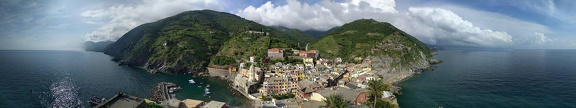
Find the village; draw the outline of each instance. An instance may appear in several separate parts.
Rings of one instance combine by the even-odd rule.
[[[364,104],[368,101],[370,95],[367,90],[369,81],[379,79],[379,76],[372,72],[372,66],[369,65],[370,60],[359,57],[353,59],[357,64],[344,62],[342,58],[329,59],[321,58],[318,50],[309,50],[307,46],[305,50],[300,50],[288,48],[272,48],[267,50],[267,58],[259,58],[252,56],[235,66],[228,67],[228,77],[233,77],[232,82],[232,87],[245,96],[255,101],[255,106],[260,107],[305,108],[312,108],[321,107],[327,105],[324,101],[332,95],[338,95],[342,96],[349,106],[360,107],[370,107]],[[378,96],[381,100],[396,104],[395,97],[386,86],[387,90],[381,91],[382,96]],[[293,59],[291,64],[284,59]]]
[[[319,50],[303,50],[275,48],[267,49],[267,59],[259,59],[255,56],[251,56],[237,65],[230,65],[226,71],[209,72],[210,75],[227,79],[232,82],[229,86],[252,101],[252,106],[256,108],[315,108],[327,106],[326,100],[332,96],[340,96],[345,102],[345,106],[356,108],[369,108],[374,106],[366,104],[372,95],[370,89],[369,83],[371,81],[380,83],[379,87],[383,87],[378,94],[377,99],[390,103],[390,106],[398,107],[394,93],[399,89],[391,87],[383,82],[379,76],[372,72],[372,67],[370,64],[370,60],[358,57],[353,59],[357,64],[344,62],[342,58],[329,59],[319,58]],[[199,100],[190,99],[178,100],[173,93],[180,89],[176,84],[167,82],[161,82],[152,90],[153,94],[152,98],[148,99],[144,99],[120,93],[109,99],[105,100],[97,98],[89,100],[98,106],[95,108],[108,107],[156,107],[179,108],[225,108],[230,107],[225,102],[213,101],[206,102]],[[291,63],[287,63],[286,59],[293,59]]]
[[[231,82],[229,86],[240,94],[252,101],[252,106],[259,108],[311,108],[324,107],[328,105],[327,100],[332,97],[337,96],[341,98],[345,107],[363,108],[376,107],[368,104],[376,97],[378,103],[385,102],[388,107],[398,107],[395,94],[398,94],[400,88],[389,85],[399,80],[394,80],[390,83],[390,78],[385,78],[375,73],[382,68],[373,67],[372,61],[368,58],[357,57],[353,58],[322,58],[319,50],[310,50],[308,44],[303,48],[268,48],[264,56],[251,56],[237,60],[235,64],[224,66],[209,66],[207,73],[199,74],[222,78]],[[144,106],[178,108],[191,108],[195,107],[210,108],[221,108],[230,107],[225,102],[213,101],[206,102],[192,99],[178,100],[173,92],[181,88],[175,84],[167,82],[160,82],[152,91],[153,97],[149,99],[142,99],[121,93],[106,101],[100,101],[96,99],[98,107],[125,106]],[[246,31],[249,33],[262,35],[266,32]],[[207,87],[205,96],[210,96]],[[119,100],[133,100],[131,101],[117,101]],[[191,79],[189,83],[194,83]]]

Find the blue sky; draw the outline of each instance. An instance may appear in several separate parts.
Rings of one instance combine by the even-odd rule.
[[[302,30],[314,29],[319,30],[326,30],[357,19],[370,18],[383,22],[389,22],[426,43],[448,46],[466,46],[496,48],[541,49],[576,49],[576,37],[573,32],[576,28],[576,13],[576,1],[570,0],[396,0],[307,0],[303,1],[293,0],[277,0],[273,1],[263,0],[123,0],[26,0],[0,0],[0,49],[33,50],[82,50],[83,41],[96,41],[115,40],[132,28],[141,24],[158,20],[185,11],[207,9],[228,12],[265,25],[279,25]]]

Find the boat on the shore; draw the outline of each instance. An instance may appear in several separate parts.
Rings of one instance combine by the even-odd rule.
[[[196,82],[192,79],[188,80],[190,82],[188,83],[194,84]]]
[[[89,98],[88,102],[94,105],[97,105],[105,101],[105,98],[101,98],[94,96],[93,96]]]
[[[205,90],[205,94],[203,95],[208,96],[210,95],[210,93],[209,88],[206,87]]]

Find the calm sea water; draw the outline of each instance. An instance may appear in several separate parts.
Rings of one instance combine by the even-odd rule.
[[[188,81],[192,76],[186,75],[151,74],[142,69],[119,66],[117,63],[110,61],[111,57],[101,53],[93,52],[55,51],[0,51],[0,108],[20,108],[55,107],[59,108],[76,107],[91,107],[87,101],[88,97],[95,96],[109,98],[120,92],[144,98],[149,98],[151,94],[150,90],[159,82],[173,82],[184,88],[176,93],[178,99],[184,99],[188,98],[208,101],[211,100],[223,101],[233,105],[237,105],[246,104],[246,100],[240,96],[233,96],[231,90],[227,88],[228,83],[222,80],[211,78],[202,78],[204,77],[192,78],[198,83],[202,82],[205,84],[189,84]],[[211,85],[212,99],[203,96],[204,87],[207,83]]]
[[[576,107],[576,50],[521,50],[499,51],[441,51],[435,58],[446,61],[438,66],[436,71],[425,72],[420,75],[417,75],[400,84],[403,89],[403,95],[398,97],[399,104],[404,108],[426,108],[442,106],[446,108],[504,107],[513,108],[572,108]]]

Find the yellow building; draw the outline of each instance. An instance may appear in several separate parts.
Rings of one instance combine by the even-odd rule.
[[[228,67],[229,73],[233,73],[237,72],[237,68],[239,67],[236,66],[230,66]]]
[[[305,65],[306,66],[314,66],[314,62],[313,58],[303,58],[303,62]]]
[[[363,58],[361,57],[355,57],[354,60],[357,61],[362,61]]]
[[[371,71],[373,69],[371,68],[366,67],[368,68],[363,68],[362,71]]]
[[[303,79],[307,78],[306,77],[306,75],[302,72],[301,72],[297,74],[298,78]]]
[[[349,74],[351,73],[347,73],[343,75],[343,79],[347,79],[351,76]]]

